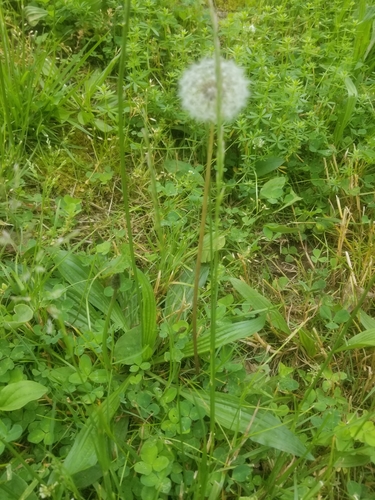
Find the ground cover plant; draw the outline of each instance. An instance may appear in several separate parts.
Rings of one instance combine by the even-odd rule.
[[[0,451],[1,455],[0,494],[1,499],[267,499],[374,499],[375,435],[374,391],[375,297],[374,253],[375,159],[374,125],[375,7],[372,1],[249,0],[212,3],[198,0],[91,1],[73,0],[2,1],[0,5]],[[208,98],[208,124],[200,110],[191,118],[189,111],[194,102],[181,80],[185,70],[201,60],[212,62],[205,94]],[[219,105],[226,99],[225,68],[219,57],[237,66],[246,86],[237,116]]]

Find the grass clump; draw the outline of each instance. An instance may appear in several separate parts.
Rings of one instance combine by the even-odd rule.
[[[0,155],[0,450],[3,467],[0,477],[1,498],[206,499],[371,499],[374,495],[375,431],[373,387],[374,309],[374,206],[373,33],[374,7],[366,2],[280,1],[244,2],[232,9],[220,6],[217,20],[211,2],[150,0],[143,2],[42,1],[3,2],[0,7]],[[214,58],[214,86],[204,87],[209,102],[225,99],[220,56],[243,67],[251,94],[235,121],[224,124],[221,104],[211,108],[210,126],[191,120],[178,99],[178,83],[184,70],[202,57]]]

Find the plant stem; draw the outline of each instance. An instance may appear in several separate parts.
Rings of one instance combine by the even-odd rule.
[[[109,372],[111,368],[112,357],[113,347],[113,341],[111,347],[111,357],[109,357],[107,344],[109,324],[110,322],[111,314],[117,298],[118,287],[115,287],[113,292],[107,313],[103,329],[102,342],[102,355],[104,364],[107,371]]]
[[[214,125],[211,125],[210,130],[208,146],[205,179],[202,207],[201,219],[196,263],[194,285],[192,307],[192,329],[194,353],[194,361],[196,374],[199,374],[200,369],[197,345],[197,313],[199,289],[200,274],[202,257],[203,246],[205,230],[209,197],[211,174],[211,168],[214,137]]]
[[[218,291],[218,269],[219,265],[218,254],[218,249],[215,247],[219,237],[220,217],[220,210],[224,192],[223,181],[225,149],[224,148],[224,133],[221,104],[223,91],[222,86],[221,61],[221,56],[219,34],[219,24],[215,8],[212,0],[208,0],[210,14],[213,31],[215,70],[217,85],[217,100],[216,104],[217,126],[217,143],[216,166],[216,191],[214,217],[213,231],[211,231],[211,251],[213,257],[211,261],[211,292],[210,315],[210,446],[210,451],[212,454],[215,448],[216,385],[216,318]]]
[[[119,64],[118,81],[117,91],[118,97],[118,124],[119,142],[120,160],[121,182],[124,208],[128,237],[129,250],[132,268],[136,289],[138,306],[141,311],[141,296],[138,279],[131,223],[128,190],[128,177],[125,162],[125,144],[124,125],[123,114],[124,110],[123,99],[123,84],[125,69],[126,53],[129,25],[131,2],[130,0],[125,0],[124,5],[124,16],[123,23],[121,52]],[[142,314],[139,314],[139,318],[143,340]]]

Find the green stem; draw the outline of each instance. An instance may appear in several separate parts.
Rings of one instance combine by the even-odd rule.
[[[158,198],[156,177],[155,172],[152,156],[152,152],[150,143],[146,120],[146,116],[144,116],[145,126],[142,130],[143,135],[147,151],[146,156],[147,165],[149,170],[150,175],[151,187],[151,193],[154,207],[154,211],[155,227],[158,239],[159,247],[162,259],[161,259],[163,264],[165,260],[165,252],[164,237],[161,223],[160,214],[160,210]]]
[[[213,258],[211,262],[211,290],[210,343],[210,420],[211,454],[215,447],[215,420],[216,408],[215,404],[216,394],[216,316],[218,293],[218,270],[219,264],[218,255],[218,251],[216,243],[219,237],[220,219],[220,210],[224,192],[223,181],[225,149],[224,151],[224,133],[221,107],[223,90],[222,88],[221,57],[218,18],[214,7],[213,0],[208,0],[211,20],[213,31],[215,70],[217,85],[217,101],[216,105],[217,125],[217,144],[216,167],[216,187],[215,208],[213,230],[211,233],[211,247],[213,254]]]
[[[194,284],[192,306],[192,329],[194,353],[194,361],[196,374],[199,375],[200,368],[197,345],[197,314],[199,290],[199,286],[201,265],[205,230],[209,197],[211,174],[211,168],[214,137],[214,125],[211,125],[208,145],[206,169],[204,191],[203,197],[201,219],[196,263]]]
[[[103,329],[102,342],[102,352],[103,362],[106,369],[109,372],[111,368],[112,357],[113,347],[113,341],[111,347],[111,355],[109,357],[107,344],[108,336],[109,325],[112,311],[115,304],[116,303],[118,288],[116,287],[113,292],[107,313]]]
[[[134,247],[131,223],[129,198],[128,194],[129,190],[129,185],[125,162],[125,146],[124,123],[123,115],[124,111],[123,96],[123,83],[125,71],[126,51],[129,27],[130,11],[131,4],[130,0],[125,0],[124,5],[124,16],[122,34],[122,42],[120,59],[119,63],[118,82],[117,90],[118,98],[118,125],[119,141],[120,161],[121,181],[123,200],[128,237],[129,250],[132,268],[136,289],[138,306],[141,310],[141,296],[137,274],[137,270]],[[139,313],[139,319],[141,326],[142,336],[143,338],[142,315]]]

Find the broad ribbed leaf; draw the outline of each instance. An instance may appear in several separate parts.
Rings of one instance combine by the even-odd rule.
[[[272,303],[257,291],[244,282],[238,279],[232,278],[230,281],[239,294],[256,310],[267,310],[267,320],[270,324],[274,328],[283,332],[289,335],[291,333],[289,328],[285,320],[278,310],[276,310]]]
[[[172,324],[178,319],[186,320],[192,306],[193,294],[193,286],[195,274],[194,270],[185,269],[178,278],[178,281],[171,284],[168,290],[164,310],[164,315],[168,322],[168,323]],[[200,274],[199,287],[203,287],[207,279],[209,271],[209,265],[202,265]]]
[[[360,333],[351,338],[347,341],[346,345],[340,347],[334,352],[338,352],[346,350],[363,348],[368,347],[375,347],[375,328],[371,328]]]
[[[375,319],[368,315],[362,310],[361,309],[359,314],[360,320],[363,326],[366,330],[373,329],[375,328]]]
[[[99,442],[98,429],[103,428],[102,419],[104,419],[106,423],[110,422],[118,408],[120,403],[120,396],[126,389],[129,383],[129,379],[126,379],[102,404],[93,411],[80,431],[64,462],[64,469],[70,474],[74,474],[94,466],[98,461],[97,454],[100,448]]]
[[[48,388],[34,381],[22,380],[20,381],[9,384],[0,390],[0,411],[12,411],[20,409],[30,402],[38,399],[48,392]]]
[[[217,423],[223,427],[247,436],[253,441],[266,446],[298,456],[304,456],[308,459],[313,460],[314,458],[297,436],[289,429],[274,415],[269,411],[262,409],[257,409],[246,402],[234,396],[227,394],[217,393],[215,399],[215,419]],[[202,391],[194,391],[181,390],[180,393],[183,397],[203,410],[208,417],[210,414],[210,395]]]
[[[101,311],[105,315],[109,308],[110,302],[110,298],[105,296],[104,291],[104,286],[91,274],[90,269],[83,266],[79,258],[68,252],[61,251],[57,253],[54,259],[57,266],[58,270],[65,280],[69,283],[80,298],[80,302],[85,308],[86,304],[86,298],[93,306]],[[112,310],[111,317],[112,321],[120,328],[128,329],[129,327],[125,317],[117,301]]]
[[[245,338],[249,337],[262,329],[265,323],[265,316],[261,315],[255,319],[237,323],[232,323],[218,326],[215,333],[215,345],[217,349],[229,343]],[[199,355],[210,351],[210,333],[209,331],[198,337],[197,347]],[[189,357],[194,355],[193,341],[189,341],[183,350],[184,357]]]
[[[142,272],[138,270],[137,274],[142,296],[142,306],[141,310],[142,318],[142,340],[143,360],[149,360],[154,350],[157,336],[157,331],[156,316],[157,318],[156,304],[154,292],[148,279]]]

